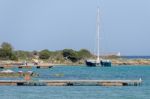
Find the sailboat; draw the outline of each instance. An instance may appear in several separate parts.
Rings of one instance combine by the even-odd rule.
[[[100,36],[99,38],[100,34],[100,18],[99,20],[100,16],[100,11],[98,6],[97,17],[97,59],[95,60],[86,60],[85,63],[87,66],[92,67],[98,66],[105,67],[111,67],[111,61],[109,60],[100,59],[100,50],[99,52],[100,49],[100,45],[99,47],[100,41],[99,43],[100,39]]]

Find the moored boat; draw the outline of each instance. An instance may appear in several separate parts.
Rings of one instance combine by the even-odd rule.
[[[95,60],[86,60],[85,63],[88,67],[93,67],[97,66],[106,67],[111,67],[111,61],[109,60],[100,59],[99,56],[100,58],[100,51],[99,53],[100,48],[99,44],[100,44],[99,40],[100,42],[100,36],[99,38],[100,32],[100,20],[99,19],[100,15],[99,8],[98,6],[97,19],[97,59]]]
[[[98,66],[105,67],[111,67],[111,61],[109,60],[101,60],[98,62],[95,60],[86,60],[85,62],[88,67],[94,67]]]

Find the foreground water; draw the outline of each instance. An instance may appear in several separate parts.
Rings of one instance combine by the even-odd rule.
[[[0,99],[99,99],[128,99],[149,99],[150,95],[150,67],[148,66],[127,66],[113,67],[107,68],[95,67],[75,66],[60,66],[58,67],[54,67],[50,69],[32,69],[32,71],[37,72],[41,75],[37,78],[34,78],[34,80],[46,79],[50,80],[51,79],[122,79],[137,79],[142,78],[143,82],[144,81],[142,85],[140,86],[116,86],[112,87],[96,86],[49,86],[0,86]],[[13,69],[14,71],[18,71],[20,70],[25,71],[29,71],[25,69]],[[4,78],[2,79],[6,79],[8,78]]]

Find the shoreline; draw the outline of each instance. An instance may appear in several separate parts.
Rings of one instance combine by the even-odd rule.
[[[132,59],[122,58],[119,58],[115,59],[108,59],[112,62],[112,66],[127,66],[125,65],[130,66],[142,66],[142,65],[146,66],[150,66],[150,59]],[[65,62],[59,63],[61,62],[56,63],[58,62],[52,63],[54,62],[49,62],[43,61],[43,63],[40,63],[36,65],[33,64],[33,62],[29,61],[27,66],[39,66],[43,67],[50,66],[85,66],[84,61],[83,59],[82,61],[74,63],[72,62]],[[8,67],[15,66],[26,66],[24,65],[23,64],[23,60],[19,61],[4,60],[0,60],[0,66]]]

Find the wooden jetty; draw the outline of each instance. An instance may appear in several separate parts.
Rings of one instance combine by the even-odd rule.
[[[142,81],[141,79],[139,80],[42,80],[36,81],[28,80],[30,81],[24,80],[0,80],[0,86],[137,86],[141,85]]]
[[[0,66],[0,69],[8,69],[13,68],[26,69],[38,68],[38,69],[42,68],[40,69],[44,68],[47,69],[48,68],[52,68],[54,66],[45,66],[37,65],[39,66],[34,66],[26,65],[28,66],[24,65],[16,66],[10,65],[6,65],[8,66]]]

